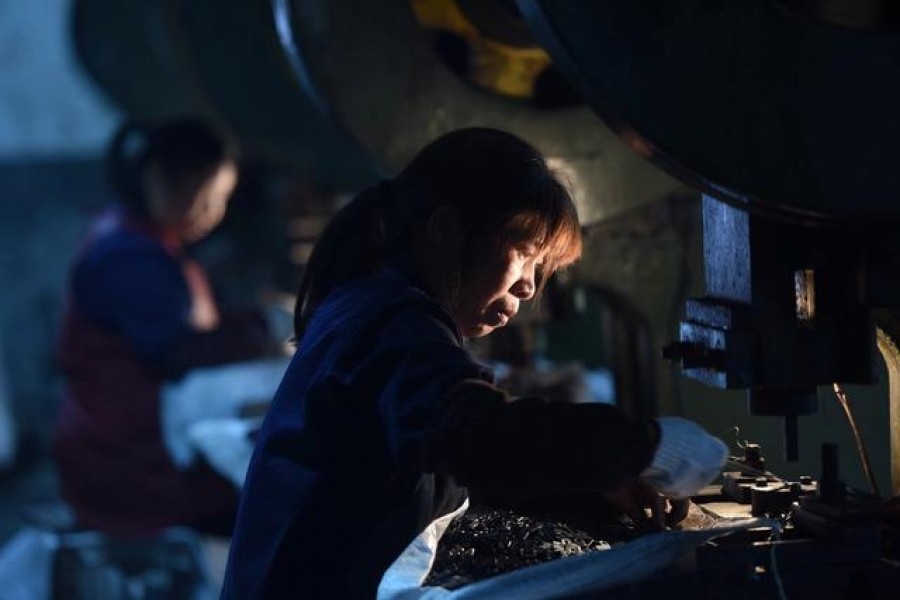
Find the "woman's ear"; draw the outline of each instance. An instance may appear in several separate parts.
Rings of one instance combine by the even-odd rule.
[[[464,235],[457,212],[452,206],[442,205],[434,210],[429,217],[426,226],[427,239],[440,251],[454,255],[458,254],[463,249]]]

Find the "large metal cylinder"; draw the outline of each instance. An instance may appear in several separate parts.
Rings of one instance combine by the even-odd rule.
[[[186,111],[207,114],[233,128],[245,146],[269,159],[296,167],[322,182],[353,189],[401,169],[423,145],[449,130],[467,126],[492,126],[511,131],[538,145],[572,182],[583,223],[593,222],[666,197],[684,186],[651,165],[628,147],[585,106],[546,110],[481,90],[452,71],[434,50],[436,34],[419,24],[410,0],[276,0],[253,2],[233,0],[143,3],[132,0],[80,0],[76,4],[75,32],[79,53],[89,72],[125,109],[139,117],[156,118]]]
[[[74,36],[80,61],[102,88],[133,117],[152,121],[180,114],[200,114],[232,129],[247,153],[272,163],[284,165],[325,185],[353,189],[376,181],[382,174],[374,159],[355,144],[351,136],[342,133],[303,84],[291,58],[280,45],[273,14],[268,3],[234,0],[183,2],[172,0],[141,2],[133,0],[79,0],[74,9]]]

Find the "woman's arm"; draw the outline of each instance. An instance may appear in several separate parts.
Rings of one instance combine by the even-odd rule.
[[[612,490],[638,476],[651,462],[657,445],[658,430],[654,422],[639,422],[631,420],[614,407],[600,404],[571,404],[547,402],[539,399],[511,399],[502,391],[485,382],[466,380],[447,392],[452,399],[429,427],[425,444],[426,460],[436,470],[451,473],[463,483],[485,489],[511,489],[534,492]]]
[[[422,470],[450,474],[464,484],[488,490],[492,488],[531,491],[602,491],[615,489],[641,473],[651,462],[659,439],[656,422],[635,422],[612,406],[596,404],[562,404],[533,399],[513,399],[490,382],[490,374],[460,347],[452,332],[436,318],[408,312],[400,323],[387,329],[375,354],[394,353],[396,360],[380,361],[394,369],[382,394],[379,407],[392,450],[399,460],[420,460]]]
[[[126,339],[140,357],[169,377],[175,377],[192,368],[241,361],[272,354],[274,349],[265,319],[260,312],[251,310],[224,312],[218,328],[207,332],[196,331],[190,324],[191,296],[178,263],[160,248],[147,243],[90,257],[76,268],[73,279],[73,301],[76,309],[89,319],[114,331]]]

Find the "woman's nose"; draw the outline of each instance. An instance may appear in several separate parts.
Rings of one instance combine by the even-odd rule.
[[[521,300],[527,301],[533,298],[536,290],[535,276],[534,267],[524,270],[521,277],[515,283],[510,291],[512,295]]]

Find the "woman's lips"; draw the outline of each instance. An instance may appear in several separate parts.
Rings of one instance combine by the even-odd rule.
[[[508,313],[502,310],[492,310],[488,315],[488,325],[492,327],[502,327],[506,325],[512,317]]]

